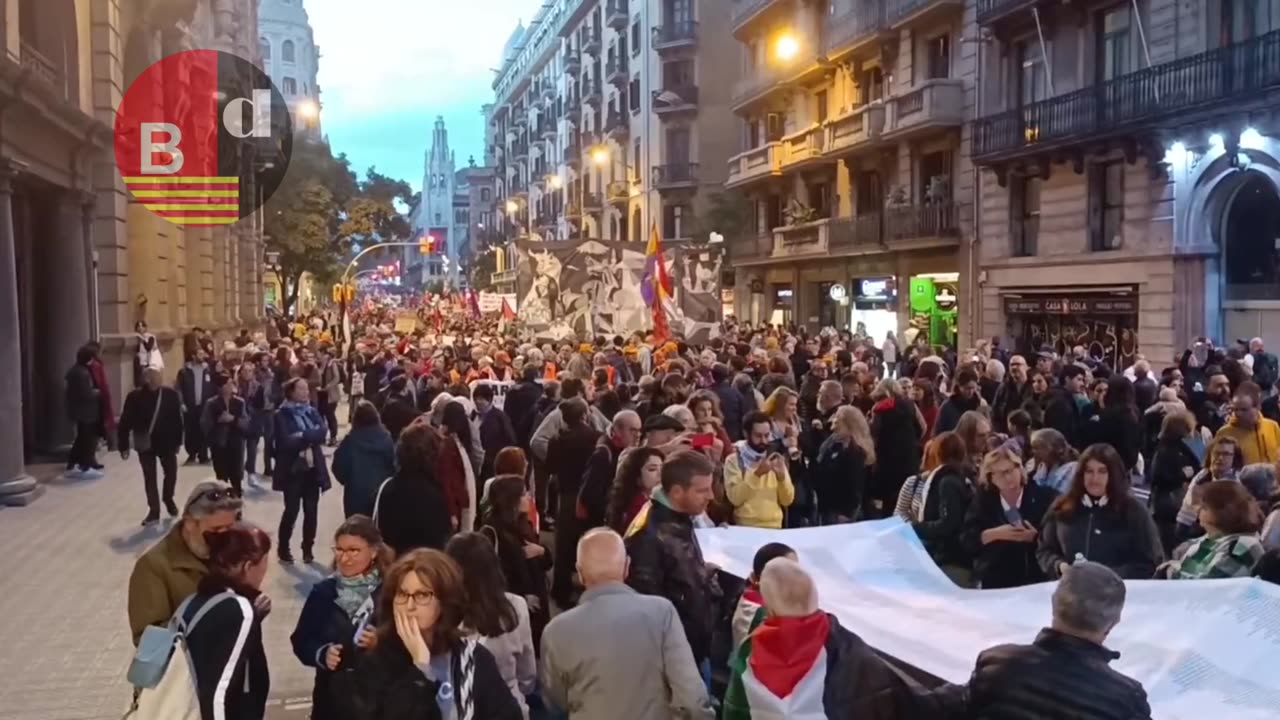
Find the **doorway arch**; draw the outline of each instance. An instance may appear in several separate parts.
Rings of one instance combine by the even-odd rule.
[[[1280,237],[1280,192],[1270,178],[1260,172],[1246,171],[1231,190],[1223,207],[1219,233],[1222,263],[1223,299],[1228,300],[1280,300],[1280,249],[1276,246]]]

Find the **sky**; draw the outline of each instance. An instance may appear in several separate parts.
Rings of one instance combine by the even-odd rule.
[[[543,2],[539,0],[304,0],[321,54],[318,79],[322,92],[322,127],[336,153],[345,151],[359,175],[372,165],[384,174],[405,180],[416,190],[421,190],[424,159],[436,117],[443,115],[458,168],[465,167],[471,154],[483,164],[484,122],[480,107],[493,99],[492,85],[504,45],[519,20],[527,24]]]

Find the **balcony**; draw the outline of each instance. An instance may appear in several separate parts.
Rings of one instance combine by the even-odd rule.
[[[858,7],[828,21],[824,43],[825,54],[833,61],[859,48],[880,36],[887,28],[883,2],[877,2],[869,5],[860,3]]]
[[[582,219],[583,215],[583,208],[579,198],[573,196],[564,204],[564,216],[566,220],[575,221]]]
[[[539,124],[539,134],[542,139],[546,141],[554,140],[557,135],[557,123],[549,118],[544,118]]]
[[[565,103],[564,105],[566,114],[579,110],[581,105],[581,95],[579,90],[574,89],[567,92],[565,96]]]
[[[584,209],[588,212],[599,212],[603,210],[603,201],[599,193],[589,192],[584,192],[582,200]]]
[[[616,108],[611,108],[608,113],[604,129],[607,137],[616,141],[623,142],[629,137],[630,127],[630,120],[626,113]]]
[[[25,41],[21,41],[20,48],[20,63],[23,69],[51,86],[59,97],[63,99],[70,99],[71,92],[66,75],[58,64],[35,49],[35,46]]]
[[[654,166],[651,170],[651,183],[654,188],[660,191],[666,190],[693,189],[698,186],[698,173],[699,167],[697,163],[685,162]]]
[[[790,170],[822,160],[826,147],[827,129],[821,126],[814,126],[807,129],[782,138],[780,142],[783,150],[781,166],[783,170]]]
[[[528,122],[528,112],[522,107],[516,111],[516,113],[513,118],[512,123],[513,127],[518,128],[523,128],[527,126]]]
[[[859,216],[842,218],[832,220],[829,233],[829,250],[834,253],[883,247],[882,237],[883,219],[880,212],[871,212]]]
[[[982,25],[991,24],[1017,12],[1028,9],[1040,0],[977,0],[976,21]]]
[[[579,167],[581,162],[582,147],[576,144],[565,146],[563,153],[563,160],[566,165],[573,168]]]
[[[608,0],[605,15],[605,22],[609,27],[620,31],[625,29],[629,22],[629,12],[627,0]]]
[[[679,115],[691,112],[696,112],[698,100],[698,86],[688,85],[653,91],[653,112],[660,117]]]
[[[631,190],[631,183],[624,181],[613,181],[607,184],[606,192],[607,200],[611,206],[625,206],[629,201],[632,195]]]
[[[599,54],[601,47],[601,32],[599,28],[586,28],[581,36],[581,48],[583,53],[589,54],[595,56]]]
[[[904,206],[886,209],[884,215],[884,238],[886,242],[953,237],[959,236],[958,206],[951,202],[937,204]]]
[[[964,90],[962,81],[953,79],[928,80],[908,93],[893,98],[888,102],[884,134],[886,138],[903,138],[925,131],[938,128],[961,127],[964,122]]]
[[[621,52],[615,52],[610,54],[606,66],[606,80],[617,87],[624,87],[629,81],[629,75],[627,59]]]
[[[730,15],[732,31],[735,38],[741,39],[741,34],[758,21],[770,15],[776,11],[786,9],[790,3],[783,0],[736,0],[734,4]]]
[[[830,136],[825,150],[832,155],[859,149],[877,141],[880,137],[885,124],[885,106],[881,101],[863,105],[827,122]]]
[[[789,258],[801,256],[820,255],[829,254],[830,219],[821,219],[815,221],[774,228],[774,246],[770,258]]]
[[[781,86],[783,79],[776,69],[769,67],[760,67],[755,74],[739,80],[735,83],[732,104],[732,108],[735,112],[739,111],[763,98]]]
[[[780,176],[783,151],[781,142],[771,142],[760,147],[749,150],[733,157],[728,162],[728,176],[725,187],[736,187],[765,178]]]
[[[964,0],[891,0],[886,10],[886,19],[889,26],[895,30],[916,22],[930,22],[935,18],[948,12],[957,12],[963,10]]]
[[[541,90],[542,100],[546,103],[553,103],[556,91],[555,84],[549,81],[544,83]],[[549,104],[548,107],[553,107]]]
[[[762,235],[745,237],[729,243],[728,250],[731,264],[736,265],[768,260],[772,256],[774,248],[774,237],[772,233]]]
[[[697,21],[682,21],[652,28],[652,46],[654,50],[660,53],[677,50],[694,48],[697,43],[698,25]]]
[[[603,99],[601,83],[598,77],[584,81],[582,92],[582,102],[598,108]]]
[[[1265,91],[1280,89],[1280,31],[1273,31],[1247,41],[1147,68],[1086,88],[978,119],[973,125],[973,158],[977,164],[996,164],[1004,160],[1075,143],[1129,136],[1159,122],[1176,119],[1181,125],[1221,115],[1238,115],[1250,100],[1263,100]]]
[[[574,50],[569,50],[564,57],[564,69],[566,74],[577,75],[581,68],[581,61],[579,53]]]

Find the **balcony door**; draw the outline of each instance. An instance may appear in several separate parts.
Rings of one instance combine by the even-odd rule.
[[[855,183],[855,215],[861,217],[879,213],[884,204],[884,193],[882,180],[879,171],[875,170],[858,172]]]
[[[667,128],[665,139],[666,143],[666,164],[671,165],[684,165],[690,162],[691,139],[689,129],[685,127]]]
[[[693,0],[665,0],[663,8],[664,10],[664,23],[668,25],[672,28],[682,28],[694,20],[693,13]]]
[[[1213,18],[1211,9],[1209,19],[1211,28],[1216,24],[1219,28],[1217,33],[1211,33],[1210,37],[1218,37],[1219,46],[1224,47],[1260,36],[1280,28],[1280,0],[1220,0],[1219,15]]]

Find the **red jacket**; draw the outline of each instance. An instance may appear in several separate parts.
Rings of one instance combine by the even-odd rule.
[[[464,510],[469,509],[470,499],[466,485],[466,476],[462,458],[456,442],[451,438],[442,436],[436,466],[437,478],[443,490],[446,506],[450,517],[460,521]]]
[[[100,360],[95,358],[89,362],[88,367],[95,385],[100,390],[100,403],[102,418],[102,423],[105,435],[110,438],[116,429],[116,420],[113,410],[113,403],[104,367]]]

